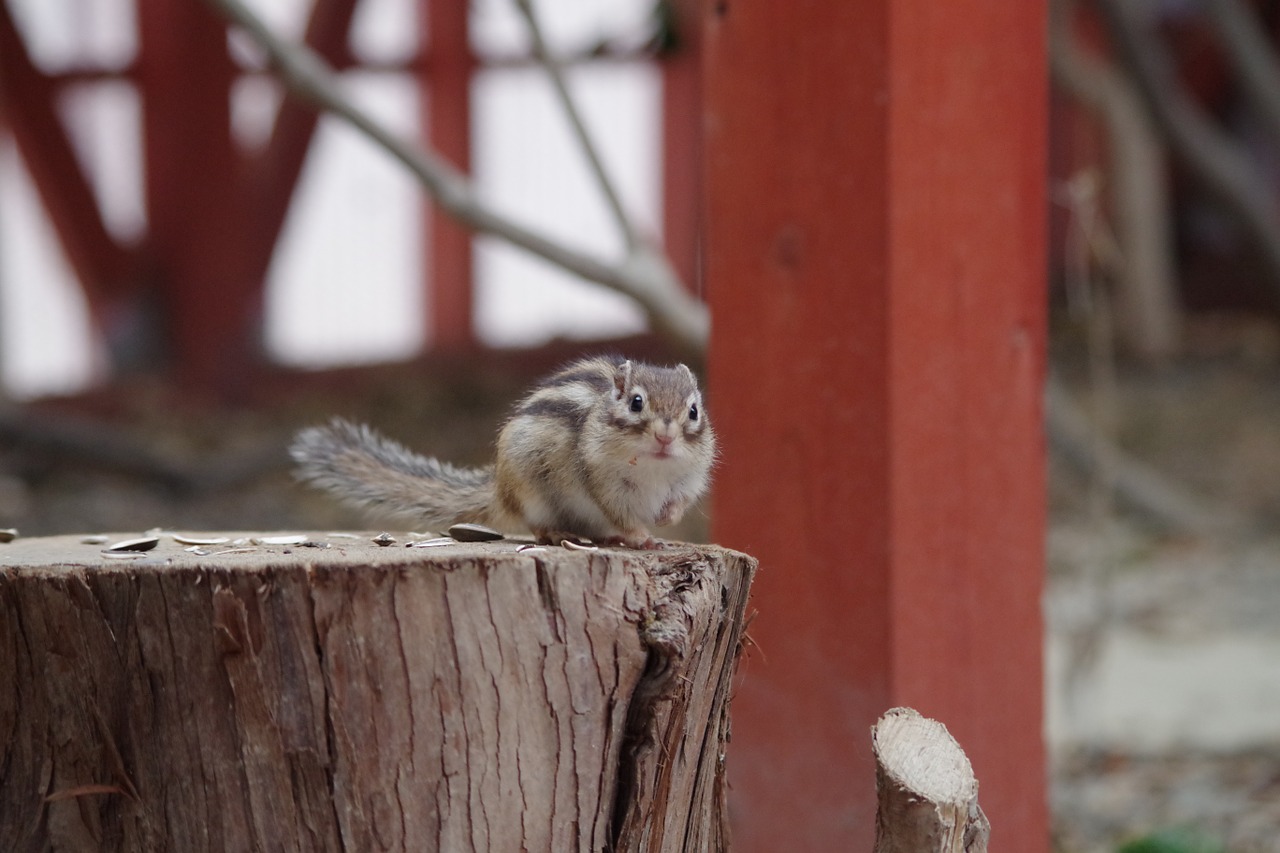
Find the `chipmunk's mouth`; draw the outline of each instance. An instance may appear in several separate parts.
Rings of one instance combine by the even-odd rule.
[[[659,448],[644,450],[639,452],[628,460],[628,464],[633,466],[638,464],[641,460],[671,460],[677,458],[670,447],[657,447]]]

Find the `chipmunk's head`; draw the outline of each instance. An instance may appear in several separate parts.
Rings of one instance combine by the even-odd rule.
[[[616,366],[607,422],[622,434],[624,442],[637,460],[646,459],[659,461],[695,458],[706,458],[708,465],[713,451],[713,436],[696,378],[688,367],[682,364],[669,368],[628,361],[624,361]]]

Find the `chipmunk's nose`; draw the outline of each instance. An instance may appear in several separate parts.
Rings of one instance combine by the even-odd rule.
[[[662,433],[656,433],[655,437],[659,444],[666,448],[668,446],[675,441],[675,436]]]

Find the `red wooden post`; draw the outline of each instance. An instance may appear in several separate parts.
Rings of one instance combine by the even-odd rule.
[[[938,4],[929,0],[872,0],[862,3],[741,3],[710,0],[704,5],[708,147],[707,281],[714,319],[709,378],[725,454],[716,489],[716,538],[760,558],[751,635],[761,648],[746,665],[734,710],[731,808],[737,849],[744,851],[870,849],[875,794],[868,731],[878,714],[904,703],[944,722],[973,759],[996,848],[1032,852],[1048,849],[1042,725],[1041,614],[1044,518],[1044,458],[1040,416],[1044,349],[1046,82],[1043,3]]]
[[[699,236],[702,232],[702,121],[700,15],[695,0],[676,0],[666,6],[672,16],[676,41],[661,58],[663,109],[663,219],[665,248],[682,280],[695,292],[700,291]]]
[[[225,24],[208,7],[188,0],[138,0],[140,47],[138,81],[143,104],[143,136],[147,168],[146,185],[150,255],[157,297],[163,298],[171,351],[181,379],[199,387],[231,389],[244,380],[245,369],[256,352],[262,281],[251,268],[244,250],[249,223],[236,192],[241,162],[232,138],[229,96],[235,71],[227,49]]]
[[[422,0],[420,8],[426,57],[420,82],[430,146],[464,172],[471,171],[470,89],[473,61],[468,36],[468,0]],[[474,345],[472,236],[469,231],[432,206],[426,212],[428,227],[424,245],[427,251],[430,345],[436,349],[466,349]]]
[[[247,257],[246,267],[264,283],[321,115],[313,105],[293,95],[286,94],[273,126],[271,136],[263,150],[254,154],[245,154],[245,168],[239,189],[243,194],[242,203],[253,224],[246,230],[244,252]],[[304,37],[305,43],[327,60],[330,65],[341,68],[355,64],[349,49],[349,36],[357,0],[316,0],[311,9]]]

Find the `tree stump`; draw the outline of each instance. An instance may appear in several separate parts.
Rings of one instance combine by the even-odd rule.
[[[924,717],[909,707],[889,710],[872,729],[873,752],[875,757],[878,802],[874,853],[986,853],[990,826],[978,803],[978,784],[967,756],[941,723]]]
[[[78,537],[20,540],[0,546],[0,850],[350,850],[543,851],[715,850],[727,847],[724,772],[730,694],[754,560],[716,547],[676,545],[661,551],[526,549],[511,541],[414,548],[316,533],[305,544],[226,543],[193,554],[169,537],[137,559],[110,558]]]

